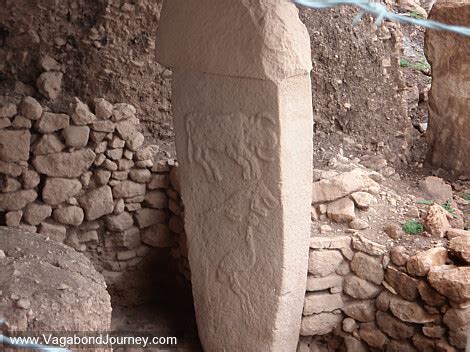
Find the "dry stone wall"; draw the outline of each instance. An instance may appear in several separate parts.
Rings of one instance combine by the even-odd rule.
[[[120,103],[112,104],[103,99],[94,99],[94,110],[78,99],[74,100],[67,111],[49,111],[31,97],[2,96],[0,102],[0,224],[12,227],[18,227],[42,234],[56,241],[65,243],[79,251],[87,253],[112,287],[118,291],[123,300],[136,303],[146,295],[143,287],[168,277],[170,253],[170,248],[177,244],[175,236],[169,228],[169,207],[175,211],[179,206],[179,197],[173,188],[169,189],[171,171],[174,161],[153,161],[159,147],[152,145],[144,146],[144,136],[135,129],[139,122],[135,115],[136,110],[132,105]],[[150,270],[143,268],[150,263],[161,268],[156,274],[148,275]],[[171,226],[176,226],[173,219]]]
[[[461,242],[469,242],[470,235],[463,235],[452,240],[449,251],[441,246],[409,256],[405,248],[398,246],[389,251],[382,245],[371,241],[360,235],[333,237],[312,237],[310,244],[310,254],[309,271],[302,323],[299,351],[313,351],[318,342],[320,335],[332,334],[340,339],[336,343],[338,350],[342,344],[345,351],[385,350],[390,351],[451,351],[464,350],[466,343],[466,335],[470,326],[470,318],[468,305],[470,301],[470,271],[469,262],[456,248],[462,248]],[[447,265],[451,256],[460,264]],[[468,245],[463,252],[468,252]]]

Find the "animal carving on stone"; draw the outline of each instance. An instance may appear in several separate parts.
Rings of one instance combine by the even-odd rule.
[[[278,205],[278,201],[262,181],[258,181],[257,183],[250,186],[242,192],[238,192],[224,202],[230,207],[225,210],[225,215],[238,227],[237,234],[242,241],[239,246],[234,246],[234,250],[227,253],[218,264],[216,275],[217,280],[224,283],[228,283],[232,291],[239,299],[244,312],[246,313],[245,318],[247,322],[254,317],[255,312],[252,301],[244,284],[239,281],[243,278],[250,280],[251,273],[255,266],[257,261],[257,255],[255,243],[255,235],[267,235],[267,230],[262,224],[261,218],[265,218],[269,215],[269,211]]]
[[[274,151],[278,144],[275,121],[264,113],[248,116],[241,113],[235,113],[215,116],[197,113],[191,113],[186,116],[186,130],[188,138],[187,150],[189,163],[195,162],[202,166],[207,179],[210,183],[219,182],[224,178],[217,159],[221,154],[227,156],[241,167],[244,179],[259,179],[261,175],[260,166],[260,161],[274,161]]]

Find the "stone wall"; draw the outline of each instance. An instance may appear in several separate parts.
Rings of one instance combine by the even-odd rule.
[[[470,236],[462,233],[450,241],[449,250],[439,247],[420,252],[410,257],[404,247],[398,246],[387,251],[384,246],[369,240],[360,235],[332,237],[312,237],[310,244],[309,273],[302,322],[301,335],[298,352],[315,351],[324,343],[329,344],[330,350],[363,351],[373,350],[400,351],[449,351],[464,350],[466,342],[466,334],[470,325],[470,280],[470,272],[468,251]],[[450,259],[455,262],[449,266]]]
[[[95,99],[93,110],[76,98],[65,111],[50,111],[42,106],[33,97],[2,96],[0,102],[0,225],[23,228],[69,245],[78,251],[87,253],[117,294],[114,298],[129,303],[137,303],[155,294],[148,288],[158,284],[161,288],[164,281],[171,281],[170,248],[178,244],[169,226],[178,231],[182,226],[169,217],[169,208],[178,214],[179,198],[170,182],[174,161],[153,161],[158,147],[153,145],[144,146],[144,136],[136,130],[139,120],[135,117],[136,109],[130,104],[112,104],[103,99]]]

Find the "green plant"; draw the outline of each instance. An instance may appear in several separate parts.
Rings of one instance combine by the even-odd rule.
[[[433,200],[417,200],[416,203],[419,204],[431,205],[435,203],[434,202]]]
[[[420,60],[415,62],[412,62],[406,59],[402,58],[399,62],[400,67],[404,68],[408,68],[416,70],[425,72],[429,71],[430,67],[429,63],[428,63],[424,57]]]
[[[424,16],[416,11],[412,11],[408,13],[409,16],[416,19],[424,19]]]
[[[470,201],[470,193],[468,193],[464,195],[464,199],[467,201]]]
[[[403,230],[408,234],[413,234],[413,235],[422,233],[423,231],[424,233],[424,226],[418,221],[414,220],[410,220],[403,224]]]
[[[446,202],[442,204],[442,207],[454,217],[452,218],[456,218],[457,216],[454,208],[453,208],[450,200],[447,200]]]

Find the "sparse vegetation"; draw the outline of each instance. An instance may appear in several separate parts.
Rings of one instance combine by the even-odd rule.
[[[465,200],[470,202],[470,193],[468,193],[464,195],[464,198]]]
[[[442,204],[442,207],[454,217],[452,218],[456,218],[457,216],[454,208],[453,208],[450,200],[447,200],[446,202]]]
[[[415,11],[412,11],[408,13],[409,16],[416,19],[424,19],[424,17],[419,12]]]
[[[431,205],[435,203],[434,202],[433,200],[417,200],[416,203],[419,204]]]
[[[402,58],[399,63],[401,68],[409,68],[415,70],[417,70],[423,72],[427,72],[430,70],[430,66],[428,62],[427,62],[425,58],[423,58],[419,61],[415,62],[410,61],[406,59]]]
[[[409,220],[403,225],[403,229],[407,234],[411,234],[415,235],[424,232],[424,227],[419,221],[415,220]]]

